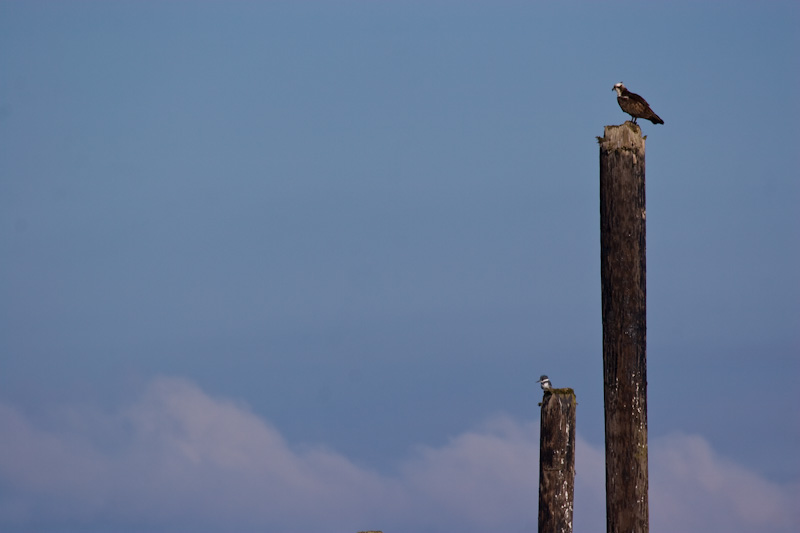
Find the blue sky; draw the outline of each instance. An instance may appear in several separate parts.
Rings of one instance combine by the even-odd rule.
[[[575,532],[603,528],[603,419],[599,265],[598,146],[604,126],[625,121],[610,87],[619,80],[647,99],[666,125],[641,125],[647,137],[648,357],[651,531],[794,531],[800,526],[799,395],[800,357],[800,139],[796,125],[800,115],[800,7],[795,3],[546,4],[535,2],[0,2],[0,522],[0,529],[19,531],[355,531],[373,528],[396,532],[531,530],[536,524],[539,373],[576,390],[579,399]]]

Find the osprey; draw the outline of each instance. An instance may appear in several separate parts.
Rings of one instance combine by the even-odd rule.
[[[664,121],[656,114],[651,109],[645,99],[637,94],[630,92],[621,82],[614,85],[612,89],[617,92],[617,100],[621,108],[625,113],[630,114],[634,124],[637,118],[641,118],[649,120],[655,124],[664,124]]]

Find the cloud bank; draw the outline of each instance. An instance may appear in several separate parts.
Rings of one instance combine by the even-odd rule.
[[[211,397],[188,380],[154,378],[140,398],[119,413],[104,413],[87,407],[63,409],[47,423],[31,418],[13,407],[0,404],[0,522],[2,531],[164,531],[352,532],[381,528],[385,533],[531,531],[536,529],[538,477],[538,424],[499,416],[437,448],[420,447],[392,474],[369,471],[324,446],[290,446],[277,429],[242,405],[227,399]],[[651,532],[788,532],[800,529],[798,485],[779,485],[719,456],[701,436],[677,434],[650,441],[650,490]],[[575,533],[604,530],[604,462],[602,450],[577,438]]]

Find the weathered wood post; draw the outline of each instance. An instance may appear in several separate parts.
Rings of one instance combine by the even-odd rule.
[[[574,449],[575,443],[576,398],[573,389],[565,388],[545,392],[541,405],[540,440],[540,463],[538,529],[538,533],[571,533],[573,529],[573,516],[575,461]]]
[[[649,529],[648,508],[648,473],[646,348],[645,143],[638,126],[629,121],[619,126],[605,126],[604,138],[598,138],[600,146],[600,208],[603,353],[605,420],[607,533],[647,533]]]

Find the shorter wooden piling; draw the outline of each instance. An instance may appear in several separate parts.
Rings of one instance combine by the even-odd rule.
[[[574,391],[568,388],[545,391],[541,406],[539,500],[538,533],[571,533],[573,529],[573,512],[574,500],[576,399]]]

